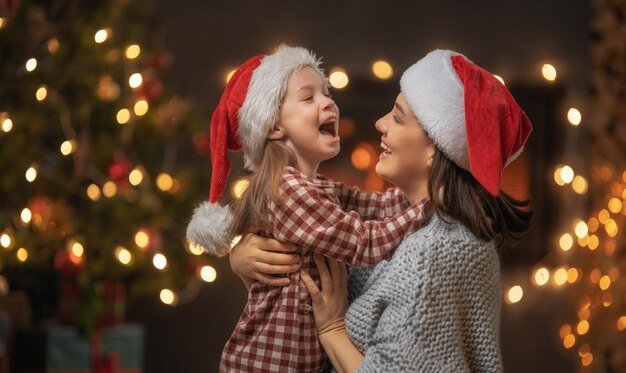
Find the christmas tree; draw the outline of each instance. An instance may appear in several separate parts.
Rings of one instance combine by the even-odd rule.
[[[191,101],[173,94],[161,82],[172,62],[172,56],[165,51],[160,43],[159,23],[146,2],[127,0],[100,1],[58,0],[1,0],[0,5],[0,155],[0,236],[2,273],[12,288],[26,290],[30,295],[36,318],[52,316],[58,306],[65,314],[66,320],[90,329],[102,309],[102,295],[111,283],[133,295],[153,294],[169,305],[192,299],[200,280],[213,281],[216,271],[202,263],[201,248],[186,246],[184,230],[194,204],[201,200],[207,186],[207,168],[193,164],[208,152],[208,136],[199,131],[207,128],[205,119],[195,112]],[[59,302],[55,296],[58,285],[62,289]]]

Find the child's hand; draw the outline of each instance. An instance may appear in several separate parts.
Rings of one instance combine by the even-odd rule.
[[[301,275],[304,282],[312,298],[313,313],[317,331],[319,335],[330,333],[341,332],[344,328],[343,319],[348,307],[347,274],[347,270],[345,264],[339,262],[332,258],[327,258],[328,266],[326,265],[322,256],[315,254],[314,259],[319,272],[321,285],[322,289],[320,290],[312,279],[309,274],[303,271]]]
[[[289,284],[290,280],[284,277],[278,277],[272,276],[278,274],[287,274],[292,273],[298,270],[300,266],[300,257],[296,246],[289,244],[285,244],[273,239],[264,238],[252,233],[248,233],[242,237],[238,244],[233,247],[229,257],[232,271],[241,277],[248,287],[253,280],[257,280],[265,284],[273,286],[285,286]]]

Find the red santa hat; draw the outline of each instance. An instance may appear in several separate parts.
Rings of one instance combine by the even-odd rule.
[[[458,166],[470,172],[487,191],[495,197],[499,194],[503,169],[519,155],[532,129],[531,122],[506,87],[489,72],[476,65],[460,54],[449,50],[434,50],[406,70],[400,81],[401,89],[413,113],[438,148]]]
[[[212,175],[209,200],[202,203],[196,208],[187,229],[187,240],[200,245],[209,253],[220,256],[227,254],[232,239],[227,233],[233,218],[229,208],[220,204],[230,169],[230,163],[227,156],[228,151],[243,151],[245,167],[253,172],[262,160],[267,137],[278,121],[280,106],[285,94],[288,80],[295,71],[304,67],[309,67],[316,71],[322,79],[326,79],[320,67],[320,60],[310,51],[304,48],[281,45],[273,55],[259,55],[251,58],[239,67],[228,82],[218,105],[213,114],[210,126],[210,144],[212,168]]]

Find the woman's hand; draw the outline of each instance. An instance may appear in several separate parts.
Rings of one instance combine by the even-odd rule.
[[[347,270],[345,265],[331,258],[327,258],[328,266],[326,264],[322,256],[315,254],[314,259],[319,272],[321,285],[321,291],[307,272],[303,271],[301,275],[304,282],[312,298],[313,313],[317,331],[319,335],[330,333],[340,332],[344,330],[344,317],[348,307],[347,274]]]
[[[264,238],[252,233],[248,233],[242,237],[238,244],[234,246],[230,253],[229,259],[233,272],[240,276],[248,288],[254,280],[273,286],[285,286],[289,284],[290,280],[284,277],[277,277],[272,275],[287,274],[292,273],[298,270],[300,266],[300,255],[297,253],[298,249],[295,245],[282,243],[273,239]]]

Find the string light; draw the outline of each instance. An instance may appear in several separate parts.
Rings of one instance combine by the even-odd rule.
[[[382,80],[386,80],[392,77],[393,75],[393,68],[387,61],[381,60],[374,62],[372,66],[372,70],[375,76],[380,79]]]
[[[575,226],[575,233],[578,238],[582,238],[586,236],[588,233],[588,229],[587,225],[584,221],[580,220]]]
[[[46,98],[48,93],[47,91],[47,87],[44,85],[43,85],[39,87],[36,92],[36,99],[40,102],[44,101]]]
[[[533,279],[535,284],[539,286],[544,286],[549,280],[549,271],[544,267],[543,267],[536,270],[532,278]]]
[[[593,357],[592,353],[588,353],[584,355],[581,360],[581,364],[584,366],[590,366],[593,361]]]
[[[25,177],[28,182],[33,182],[37,177],[37,171],[36,166],[32,166],[28,168],[25,174]]]
[[[32,217],[32,213],[30,209],[28,208],[24,208],[21,212],[20,217],[23,223],[27,224],[31,221]]]
[[[609,276],[605,275],[600,278],[599,285],[600,289],[605,290],[607,290],[611,285],[611,281]]]
[[[7,249],[11,247],[13,239],[12,238],[9,234],[5,232],[1,235],[0,236],[0,245],[5,248],[7,248]]]
[[[132,88],[136,88],[140,87],[143,81],[142,75],[139,73],[135,73],[131,75],[129,79],[129,86]]]
[[[132,256],[131,252],[124,247],[122,246],[118,246],[115,250],[115,256],[118,261],[124,265],[128,266],[132,261]]]
[[[552,82],[556,79],[557,75],[557,74],[556,70],[554,66],[550,64],[544,64],[542,67],[542,74],[545,80]]]
[[[117,191],[117,186],[115,182],[110,180],[106,182],[105,182],[103,186],[102,187],[102,192],[105,197],[110,198],[114,197],[116,195]]]
[[[119,110],[116,116],[116,119],[118,123],[122,125],[127,123],[130,119],[130,112],[128,109],[124,108],[124,109]]]
[[[504,79],[500,76],[495,74],[493,75],[502,85],[506,85]]]
[[[570,250],[573,244],[573,240],[572,236],[568,233],[565,233],[560,237],[559,242],[559,246],[561,250],[566,251]]]
[[[601,224],[606,224],[610,218],[610,214],[609,213],[606,209],[602,209],[598,214],[598,219]]]
[[[569,184],[573,180],[574,176],[574,172],[572,168],[570,166],[566,165],[561,168],[560,175],[561,178],[565,184]]]
[[[523,295],[523,290],[521,286],[517,285],[515,285],[508,290],[507,295],[508,302],[511,304],[514,304],[518,302],[522,299]]]
[[[37,60],[34,58],[30,58],[26,63],[25,65],[26,71],[31,72],[35,70],[37,66]]]
[[[74,140],[66,140],[61,144],[60,149],[61,153],[65,156],[72,154],[75,151],[76,147],[76,141]]]
[[[126,58],[132,60],[132,59],[136,59],[140,54],[141,50],[140,46],[136,44],[134,44],[129,46],[128,46],[125,52]]]
[[[29,255],[27,250],[26,249],[22,247],[23,248],[18,249],[16,253],[17,260],[23,263],[27,261]]]
[[[226,83],[228,83],[234,74],[235,74],[236,70],[232,70],[228,72],[226,76]]]
[[[178,302],[177,301],[177,297],[174,293],[174,292],[169,289],[166,288],[161,290],[160,295],[160,300],[165,304],[169,305],[173,305]]]
[[[169,174],[165,173],[161,173],[157,176],[156,181],[156,183],[158,188],[163,191],[169,191],[173,186],[173,180],[171,176]]]
[[[329,77],[329,81],[331,85],[332,86],[337,89],[341,89],[345,88],[348,84],[349,83],[349,79],[347,73],[341,68],[335,68],[331,70]]]
[[[626,328],[626,315],[623,315],[619,317],[616,324],[618,331],[624,331]]]
[[[233,185],[231,190],[231,194],[237,199],[241,199],[244,193],[247,189],[249,185],[249,180],[245,178],[244,178],[237,180]]]
[[[565,284],[567,281],[568,276],[567,271],[565,268],[562,267],[557,269],[554,273],[554,278],[553,276],[554,281],[557,286],[561,286]]]
[[[2,130],[7,133],[11,131],[13,127],[13,123],[11,119],[7,117],[6,116],[3,120],[1,115],[0,114],[0,118],[2,121]]]
[[[564,338],[563,343],[563,344],[566,349],[568,349],[574,346],[576,339],[574,335],[573,334],[569,334]]]
[[[572,187],[574,191],[578,194],[583,194],[587,192],[588,188],[588,184],[585,178],[579,175],[575,176],[572,182]]]
[[[232,240],[230,246],[231,249],[240,241],[242,237],[241,235],[236,235]]]
[[[618,231],[618,227],[616,223],[613,219],[609,219],[605,225],[605,229],[607,233],[610,237],[614,237],[617,235]]]
[[[209,283],[215,281],[217,274],[216,270],[213,267],[209,266],[203,266],[200,271],[200,276],[202,280]]]
[[[563,180],[561,176],[561,173],[562,167],[558,167],[555,171],[554,176],[555,183],[560,186],[564,186],[566,184]]]
[[[193,242],[189,242],[188,247],[189,250],[191,254],[198,256],[203,254],[205,250],[204,249],[201,245],[198,244]]]
[[[99,187],[95,184],[90,184],[87,188],[87,195],[90,200],[95,201],[99,200],[101,196],[101,192]]]
[[[153,259],[153,263],[154,267],[160,270],[166,269],[167,265],[167,259],[163,254],[159,253],[158,253],[154,255]]]
[[[568,111],[567,116],[568,120],[573,126],[577,126],[581,123],[582,117],[580,111],[575,108],[570,108]]]
[[[622,202],[619,198],[615,198],[615,197],[610,199],[608,205],[609,211],[615,214],[619,213],[622,209]]]
[[[71,241],[69,246],[72,254],[77,257],[82,257],[84,253],[84,248],[82,244],[76,241]]]
[[[371,167],[374,159],[372,154],[374,151],[370,145],[365,143],[360,143],[362,144],[357,145],[353,151],[351,155],[351,162],[354,167],[359,170],[366,170]]]
[[[571,268],[567,270],[567,282],[571,284],[576,282],[577,281],[579,276],[578,274],[578,270],[575,268]]]
[[[59,47],[59,44],[58,39],[54,38],[53,38],[48,41],[47,46],[48,51],[53,54],[57,52]]]
[[[99,44],[103,43],[110,37],[111,31],[109,28],[104,28],[106,29],[101,29],[97,31],[94,37],[95,42]]]
[[[149,237],[146,231],[142,229],[135,234],[134,240],[136,245],[141,249],[145,249],[148,247],[149,243]]]
[[[143,180],[143,175],[142,171],[138,168],[134,168],[130,173],[128,179],[129,177],[129,182],[134,186],[136,186],[140,184]]]
[[[134,108],[134,112],[139,118],[147,113],[149,109],[149,105],[147,101],[143,99],[140,99],[135,103]]]
[[[5,21],[6,20],[2,17],[0,17],[0,29],[2,29],[4,25]]]
[[[581,335],[582,335],[586,334],[589,330],[589,322],[586,320],[581,320],[577,325],[576,329],[578,334]]]
[[[562,339],[564,338],[572,332],[571,327],[569,324],[565,324],[563,325],[562,325],[559,331],[559,334]]]

